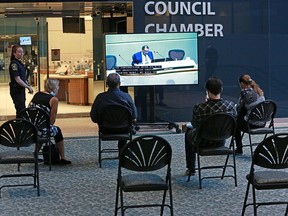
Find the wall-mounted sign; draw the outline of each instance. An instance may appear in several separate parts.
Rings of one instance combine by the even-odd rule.
[[[54,61],[60,61],[60,49],[51,49],[51,60]]]

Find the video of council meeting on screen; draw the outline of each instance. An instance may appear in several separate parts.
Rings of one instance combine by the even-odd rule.
[[[183,33],[156,33],[134,34],[105,34],[105,50],[106,60],[105,58],[106,75],[115,72],[121,74],[121,86],[139,86],[162,85],[179,85],[198,84],[198,40],[197,33],[191,32],[187,32]]]

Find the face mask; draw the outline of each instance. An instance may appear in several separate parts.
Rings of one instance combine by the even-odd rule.
[[[56,96],[56,92],[53,91],[49,93],[51,94],[51,95],[55,97]]]

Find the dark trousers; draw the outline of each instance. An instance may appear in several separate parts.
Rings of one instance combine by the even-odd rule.
[[[118,129],[103,129],[103,127],[101,131],[104,133],[108,133],[106,134],[112,133],[116,133],[114,134],[120,133],[118,134],[124,133],[128,133],[129,131],[130,130],[126,128]],[[118,146],[119,150],[124,147],[124,146],[127,142],[127,140],[119,140],[118,142]]]
[[[126,140],[119,140],[118,142],[118,146],[119,150],[122,149],[127,142]]]
[[[185,147],[186,163],[186,167],[190,170],[191,170],[195,169],[196,153],[197,151],[195,143],[192,142],[195,140],[196,133],[196,129],[194,128],[192,129],[188,129],[185,133]],[[222,146],[225,144],[225,140],[216,142],[205,140],[201,140],[200,142],[200,146],[203,147],[215,147]]]
[[[247,131],[248,130],[248,126],[246,121],[245,120],[243,116],[239,117],[237,117],[237,127],[235,133],[235,137],[236,147],[241,149],[243,147],[242,140],[241,132],[243,131]],[[250,129],[261,128],[261,126],[258,126],[252,125],[251,124],[249,125]]]
[[[16,111],[16,116],[18,115],[20,111],[26,108],[25,101],[26,101],[25,92],[25,88],[21,88],[15,87],[17,88],[10,86],[10,95],[13,101]]]
[[[192,143],[193,137],[194,135],[195,137],[195,129],[187,129],[187,131],[185,133],[185,148],[186,164],[186,168],[188,168],[190,170],[195,169],[196,152],[196,148],[194,144]]]

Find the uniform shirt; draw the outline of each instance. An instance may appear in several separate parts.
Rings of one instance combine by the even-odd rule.
[[[191,123],[193,127],[192,143],[196,142],[196,129],[201,123],[204,120],[208,117],[216,113],[225,113],[230,114],[235,117],[236,117],[236,105],[234,102],[226,100],[221,99],[213,100],[210,99],[205,102],[198,104],[195,105],[193,110],[193,114]]]
[[[104,92],[97,95],[93,104],[90,112],[90,116],[93,122],[97,123],[99,114],[103,111],[105,107],[112,105],[118,105],[124,107],[128,109],[132,116],[132,119],[137,119],[137,110],[135,105],[130,95],[129,94],[122,91],[118,88],[109,88],[107,92]]]
[[[26,82],[26,68],[24,64],[20,61],[16,59],[15,59],[11,61],[9,68],[11,84],[14,87],[22,87],[15,81],[15,77],[19,76],[22,81]]]

